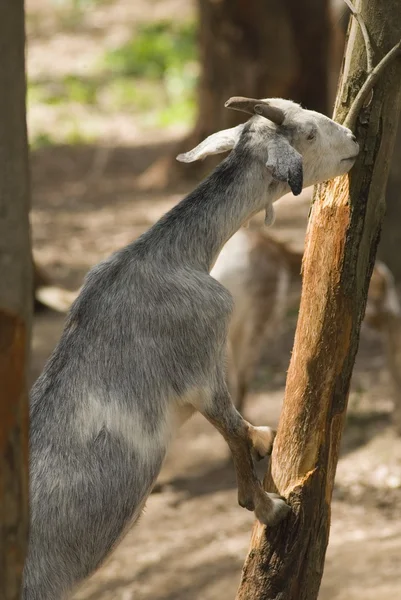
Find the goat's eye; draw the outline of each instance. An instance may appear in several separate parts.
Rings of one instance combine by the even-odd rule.
[[[311,141],[316,138],[316,133],[317,132],[313,131],[312,132],[311,131],[307,137],[307,140],[310,141]]]

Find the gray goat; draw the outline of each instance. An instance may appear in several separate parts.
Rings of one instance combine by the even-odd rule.
[[[30,407],[30,537],[22,592],[24,600],[58,600],[66,595],[101,564],[133,522],[137,520],[161,468],[170,440],[175,436],[177,427],[197,409],[224,435],[232,454],[237,476],[239,505],[251,510],[262,523],[275,526],[290,510],[283,498],[264,491],[255,473],[252,458],[270,454],[275,433],[269,427],[252,427],[234,408],[225,381],[225,353],[227,332],[233,303],[230,293],[209,274],[223,245],[251,216],[265,208],[268,222],[273,218],[272,203],[291,189],[294,194],[300,194],[302,187],[346,173],[353,165],[359,149],[352,132],[324,116],[282,99],[256,100],[236,98],[226,104],[254,115],[246,123],[210,136],[193,150],[177,158],[186,163],[229,150],[233,151],[199,186],[138,239],[92,269],[69,314],[61,339],[33,388]]]

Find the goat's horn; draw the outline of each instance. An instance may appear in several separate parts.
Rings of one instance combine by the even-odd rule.
[[[261,100],[243,97],[233,97],[225,102],[225,107],[228,108],[252,114],[257,114],[270,120],[279,125],[283,123],[286,114],[280,109],[272,106],[268,103]]]
[[[260,100],[250,98],[242,97],[232,97],[225,102],[225,107],[228,108],[248,113],[254,115],[254,107],[256,104],[260,104]]]
[[[272,106],[267,103],[259,103],[254,106],[254,112],[259,115],[264,117],[270,120],[278,125],[282,125],[285,118],[285,113],[280,109]]]

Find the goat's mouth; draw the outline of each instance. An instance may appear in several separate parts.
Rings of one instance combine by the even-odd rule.
[[[357,156],[358,156],[359,152],[351,156],[341,159],[341,162],[353,161],[356,160]]]

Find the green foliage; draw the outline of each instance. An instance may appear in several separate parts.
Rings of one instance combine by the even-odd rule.
[[[190,126],[194,119],[196,107],[195,92],[198,74],[196,35],[196,25],[194,21],[186,22],[160,21],[140,26],[134,33],[132,40],[106,53],[86,77],[70,73],[57,80],[37,79],[28,83],[28,105],[30,109],[39,105],[48,106],[52,116],[48,126],[45,120],[41,122],[36,119],[32,132],[31,146],[41,147],[58,143],[78,144],[93,141],[95,136],[88,137],[88,131],[96,133],[102,120],[118,113],[124,112],[130,115],[140,114],[140,125],[145,128],[170,127],[177,124]],[[59,0],[60,9],[70,9],[76,12],[96,3],[110,0]],[[87,113],[89,118],[84,124],[81,117]],[[60,124],[55,129],[54,123]]]
[[[194,121],[196,106],[194,99],[191,97],[184,97],[181,99],[167,105],[158,112],[156,120],[156,125],[163,127],[167,127],[177,123],[189,125]]]
[[[78,31],[84,24],[86,14],[98,6],[107,4],[112,2],[115,0],[50,0],[55,7],[55,13],[57,14],[60,28],[64,31]]]
[[[31,149],[35,149],[47,147],[51,146],[55,144],[55,140],[47,133],[45,132],[41,132],[36,135],[32,138],[30,140],[30,145]]]
[[[79,122],[72,122],[69,127],[64,137],[65,144],[74,145],[84,145],[94,143],[96,139],[95,135],[83,131]]]
[[[66,96],[72,101],[84,104],[94,105],[97,101],[97,83],[89,79],[84,79],[73,75],[69,75],[64,78],[64,83]]]
[[[109,111],[123,111],[127,110],[135,112],[146,112],[161,101],[165,93],[160,88],[160,83],[146,80],[137,80],[123,76],[119,76],[110,80],[102,89],[99,93],[99,99],[104,110]]]
[[[195,116],[195,90],[198,74],[196,35],[196,21],[178,22],[165,20],[140,26],[130,41],[113,50],[106,52],[104,59],[104,67],[114,75],[108,87],[108,99],[114,98],[115,104],[122,108],[128,107],[148,114],[146,121],[157,126],[169,126],[175,123],[190,124]]]
[[[58,130],[56,136],[46,131],[41,131],[30,137],[30,146],[32,150],[53,146],[60,144],[79,145],[84,145],[94,143],[96,140],[96,135],[90,133],[83,130],[80,123],[75,120],[71,120],[70,122],[64,123],[64,126],[61,131]]]
[[[61,105],[70,102],[75,102],[81,104],[93,105],[97,103],[97,86],[96,82],[90,79],[86,79],[73,75],[68,75],[58,82],[29,82],[28,87],[28,102],[42,102],[51,105]]]
[[[184,71],[189,64],[195,62],[197,57],[195,38],[196,34],[196,26],[194,21],[184,23],[169,21],[161,21],[149,24],[141,25],[132,39],[118,48],[106,53],[104,60],[106,67],[116,73],[130,76],[155,79],[166,77],[170,71]]]

